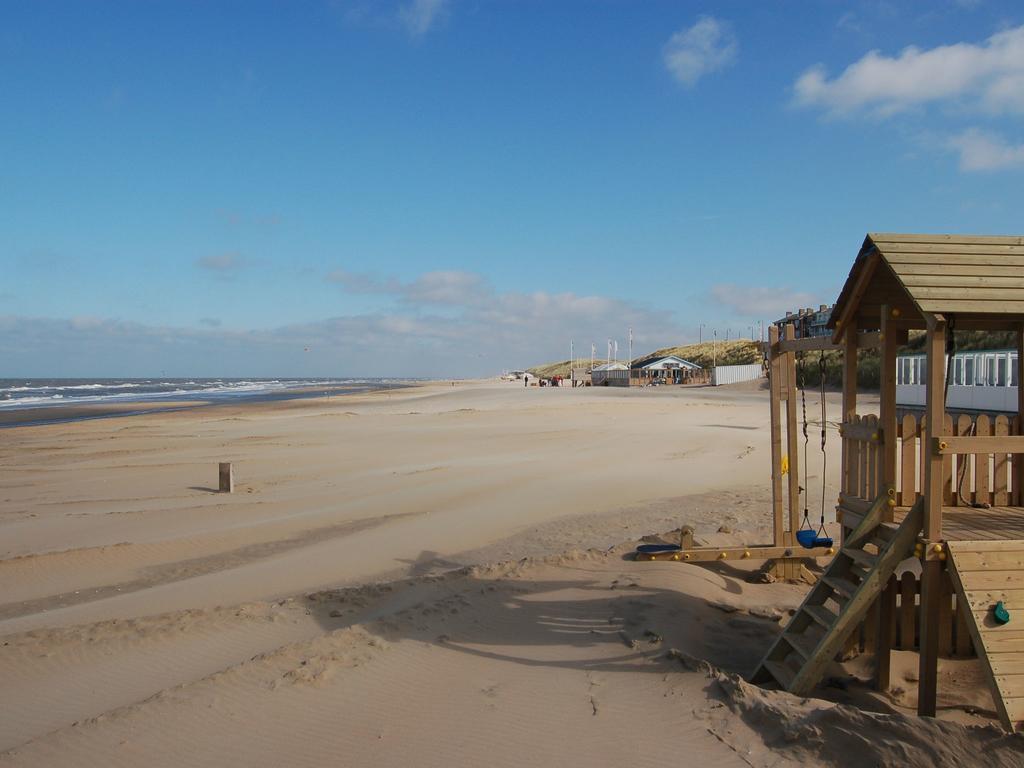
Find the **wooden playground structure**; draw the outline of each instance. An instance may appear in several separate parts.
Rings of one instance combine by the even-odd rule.
[[[798,379],[798,354],[810,351],[841,348],[826,337],[796,339],[794,325],[788,324],[783,332],[773,325],[769,330],[769,342],[766,346],[766,362],[770,392],[770,422],[773,537],[771,543],[743,546],[715,547],[695,547],[690,538],[684,538],[679,547],[647,547],[638,550],[637,559],[706,562],[729,560],[769,561],[769,571],[778,578],[795,579],[808,576],[804,563],[805,559],[828,557],[835,553],[835,546],[830,542],[821,546],[807,546],[797,541],[802,522],[801,494],[809,491],[800,485],[801,469],[801,438],[800,411],[803,406]],[[878,333],[857,334],[857,343],[863,348],[876,347],[878,343]]]
[[[754,672],[754,682],[773,682],[792,693],[808,695],[837,654],[854,641],[875,654],[875,685],[884,691],[890,684],[890,655],[893,647],[919,651],[918,712],[922,715],[936,715],[938,656],[978,656],[984,668],[1000,722],[1014,731],[1024,722],[1024,434],[1024,237],[868,234],[830,318],[832,339],[772,339],[773,367],[791,351],[836,345],[843,350],[841,491],[837,511],[843,537],[827,570]],[[1018,413],[961,415],[955,422],[945,410],[946,361],[956,352],[956,330],[1014,331],[1017,341]],[[925,414],[898,418],[896,406],[896,358],[910,330],[926,332],[927,373]],[[782,399],[787,401],[788,429],[790,532],[795,531],[792,501],[795,482],[791,372],[772,376],[773,482],[778,546],[781,495],[776,422]],[[879,414],[858,414],[857,351],[868,346],[880,348]]]

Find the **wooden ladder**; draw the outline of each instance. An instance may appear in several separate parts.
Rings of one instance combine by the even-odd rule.
[[[755,683],[775,681],[784,689],[797,695],[807,695],[820,679],[829,663],[841,650],[848,636],[863,619],[900,562],[913,554],[913,547],[923,523],[923,498],[919,499],[899,526],[881,522],[888,495],[883,493],[871,506],[858,526],[848,537],[820,580],[812,589],[797,612],[760,663],[751,679]]]

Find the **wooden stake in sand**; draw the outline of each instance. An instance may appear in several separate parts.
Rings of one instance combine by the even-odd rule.
[[[234,487],[234,476],[232,463],[228,462],[221,462],[219,465],[219,491],[226,493],[233,493]]]

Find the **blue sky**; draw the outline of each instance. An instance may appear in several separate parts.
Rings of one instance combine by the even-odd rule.
[[[921,2],[472,2],[468,0],[402,0],[395,2],[3,3],[0,17],[0,376],[249,375],[480,375],[567,356],[570,337],[581,351],[634,331],[637,352],[696,339],[699,323],[734,335],[789,308],[834,300],[866,231],[1021,233],[1024,172],[1024,10],[1019,3],[972,0]]]

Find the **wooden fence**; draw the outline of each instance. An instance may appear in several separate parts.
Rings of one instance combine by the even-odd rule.
[[[899,577],[893,576],[879,598],[880,609],[892,611],[890,647],[899,650],[919,651],[920,627],[920,581],[913,571],[906,570]],[[960,607],[948,573],[944,570],[940,585],[943,592],[939,600],[939,655],[943,657],[970,657],[975,655],[964,611],[971,611],[969,606]],[[858,638],[861,649],[873,650],[876,645],[878,614],[872,611],[860,628]]]
[[[999,452],[946,455],[943,464],[943,504],[949,506],[977,503],[986,503],[996,506],[1022,506],[1022,483],[1013,480],[1024,467],[1024,455]],[[845,496],[872,502],[883,489],[883,435],[876,415],[856,416],[841,427],[845,446],[841,487]],[[897,424],[896,469],[897,503],[910,508],[915,502],[923,487],[928,445],[925,417],[907,413]],[[975,415],[962,414],[955,420],[947,413],[943,433],[947,435],[970,436],[1007,436],[1020,434],[1019,418],[1015,416],[979,414]]]

